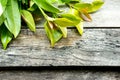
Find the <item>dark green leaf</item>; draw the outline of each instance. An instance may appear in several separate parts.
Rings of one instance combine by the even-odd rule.
[[[5,18],[2,14],[0,17],[0,27],[2,25],[5,20]]]
[[[6,49],[7,46],[10,41],[12,40],[13,36],[8,30],[5,26],[2,26],[1,36],[1,40],[3,47],[3,49]]]
[[[37,9],[37,5],[35,4],[34,4],[29,8],[28,9],[28,10],[33,12],[34,11]]]

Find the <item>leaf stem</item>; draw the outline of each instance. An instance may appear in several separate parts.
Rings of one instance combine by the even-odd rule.
[[[48,17],[42,9],[43,8],[39,8],[45,19],[48,21]]]
[[[53,18],[52,18],[47,15],[46,14],[43,10],[42,8],[39,8],[45,19],[49,22],[49,21],[53,21],[55,19]]]

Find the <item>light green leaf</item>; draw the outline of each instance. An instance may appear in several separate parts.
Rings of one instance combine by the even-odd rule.
[[[72,0],[58,0],[61,1],[63,3],[68,3]]]
[[[57,1],[58,0],[48,0],[49,3],[53,3]]]
[[[71,20],[70,20],[66,18],[55,18],[54,21],[58,26],[64,27],[73,26],[79,23],[78,22],[77,20],[76,22]]]
[[[77,5],[76,3],[74,7],[79,11],[80,15],[81,18],[86,21],[92,21],[92,19],[88,12],[88,11],[92,9],[92,4],[88,3],[77,3]]]
[[[60,15],[64,18],[66,18],[72,21],[73,22],[75,23],[73,24],[78,24],[81,20],[82,19],[78,17],[80,16],[76,16],[75,14],[67,13],[65,14]]]
[[[27,25],[31,31],[35,31],[36,29],[34,20],[32,15],[29,11],[25,10],[21,10],[21,14]]]
[[[39,8],[43,8],[45,10],[49,12],[56,13],[60,12],[60,10],[59,9],[55,7],[46,0],[33,0],[37,5]]]
[[[50,40],[52,48],[53,46],[54,48],[55,43],[62,38],[62,34],[59,29],[55,26],[52,24],[54,23],[48,22],[47,21],[44,25],[47,36]]]
[[[74,7],[80,10],[86,9],[85,10],[89,13],[91,13],[96,11],[99,10],[104,3],[102,0],[95,0],[91,3],[84,3],[86,2],[76,3],[74,6]]]
[[[79,11],[77,9],[71,8],[70,7],[69,13],[74,15],[78,17],[79,17]]]
[[[83,20],[88,21],[92,21],[92,19],[90,15],[86,9],[84,9],[80,11],[80,15]]]
[[[1,36],[1,40],[3,47],[3,49],[7,49],[6,48],[8,44],[9,42],[10,44],[11,39],[12,41],[13,35],[7,30],[9,29],[5,28],[5,26],[2,26]]]
[[[6,5],[10,5],[6,7],[5,14],[4,16],[6,17],[5,24],[8,29],[14,36],[15,37],[17,37],[20,31],[21,25],[21,18],[18,6],[17,0],[8,0],[8,4]]]
[[[73,6],[76,8],[80,10],[86,9],[87,10],[91,10],[92,8],[92,4],[88,3],[80,2],[82,3],[77,3]]]
[[[1,16],[5,9],[6,8],[7,0],[0,0],[0,16]]]
[[[83,22],[81,22],[77,25],[76,26],[76,27],[80,35],[84,34],[83,33]]]
[[[67,27],[59,27],[62,33],[64,38],[68,37],[67,36]]]
[[[92,9],[91,9],[87,12],[91,13],[96,11],[100,9],[104,3],[102,0],[94,0],[92,3]]]

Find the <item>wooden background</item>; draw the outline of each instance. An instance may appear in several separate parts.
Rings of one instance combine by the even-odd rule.
[[[55,47],[56,48],[50,48],[50,45],[45,33],[45,32],[42,26],[44,25],[40,24],[42,25],[35,25],[37,26],[37,30],[36,33],[33,33],[27,29],[22,29],[21,33],[17,39],[13,40],[13,41],[6,50],[1,49],[2,47],[1,45],[0,48],[0,65],[1,67],[8,66],[53,66],[100,66],[120,66],[120,1],[118,0],[105,0],[105,3],[103,7],[97,12],[91,15],[93,19],[93,21],[88,23],[84,23],[84,32],[83,36],[79,36],[79,35],[76,30],[77,29],[68,29],[68,38],[64,39],[63,39],[56,44]]]
[[[120,78],[120,72],[116,71],[107,71],[107,68],[114,66],[114,70],[116,66],[120,66],[120,0],[103,0],[106,2],[105,3],[101,10],[91,15],[93,19],[93,21],[89,23],[84,23],[84,32],[83,36],[79,36],[79,35],[76,30],[77,29],[68,29],[68,38],[64,39],[63,39],[55,45],[55,48],[50,48],[50,45],[43,28],[43,24],[44,20],[40,22],[40,23],[36,25],[37,29],[36,33],[33,33],[27,29],[22,29],[21,33],[18,38],[12,41],[12,42],[6,50],[1,49],[2,47],[0,43],[0,80],[119,80]],[[106,71],[96,70],[70,70],[49,70],[33,71],[35,70],[25,71],[23,70],[17,71],[21,68],[17,68],[17,70],[9,71],[4,71],[4,67],[17,67],[20,66],[24,66],[24,67],[28,66],[43,67],[47,66],[48,68],[51,66],[62,66],[77,66],[81,68],[80,66],[84,66],[82,67],[89,66],[94,66],[98,67],[102,66],[106,66]],[[90,1],[92,0],[87,0]]]

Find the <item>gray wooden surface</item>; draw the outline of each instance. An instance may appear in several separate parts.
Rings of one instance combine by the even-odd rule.
[[[26,29],[22,29],[21,33],[18,38],[13,41],[6,50],[1,49],[2,46],[0,46],[0,66],[47,66],[73,66],[71,65],[78,66],[120,66],[120,21],[120,1],[118,0],[105,0],[105,3],[101,10],[100,10],[96,13],[92,14],[93,18],[93,22],[87,23],[85,23],[84,27],[89,27],[84,30],[84,32],[83,36],[79,36],[76,30],[74,29],[69,29],[68,32],[68,38],[64,39],[63,39],[55,45],[55,48],[50,48],[50,45],[45,33],[44,29],[38,27],[36,33],[33,33]],[[41,24],[36,26],[39,27],[43,25]]]
[[[70,70],[72,71],[37,71],[39,72],[33,71],[26,72],[24,71],[12,71],[0,72],[0,80],[120,80],[120,73],[118,72],[113,72],[107,71],[103,72],[91,71],[74,71]]]
[[[120,30],[118,29],[85,29],[84,35],[81,37],[77,34],[76,30],[69,30],[68,37],[69,38],[63,39],[55,45],[55,48],[50,48],[50,45],[48,40],[46,36],[45,35],[44,30],[39,29],[34,35],[32,32],[26,30],[22,30],[21,35],[8,46],[10,47],[6,50],[5,51],[1,49],[0,58],[0,66],[51,66],[49,65],[58,66],[67,66],[71,65],[82,66],[120,66]]]

